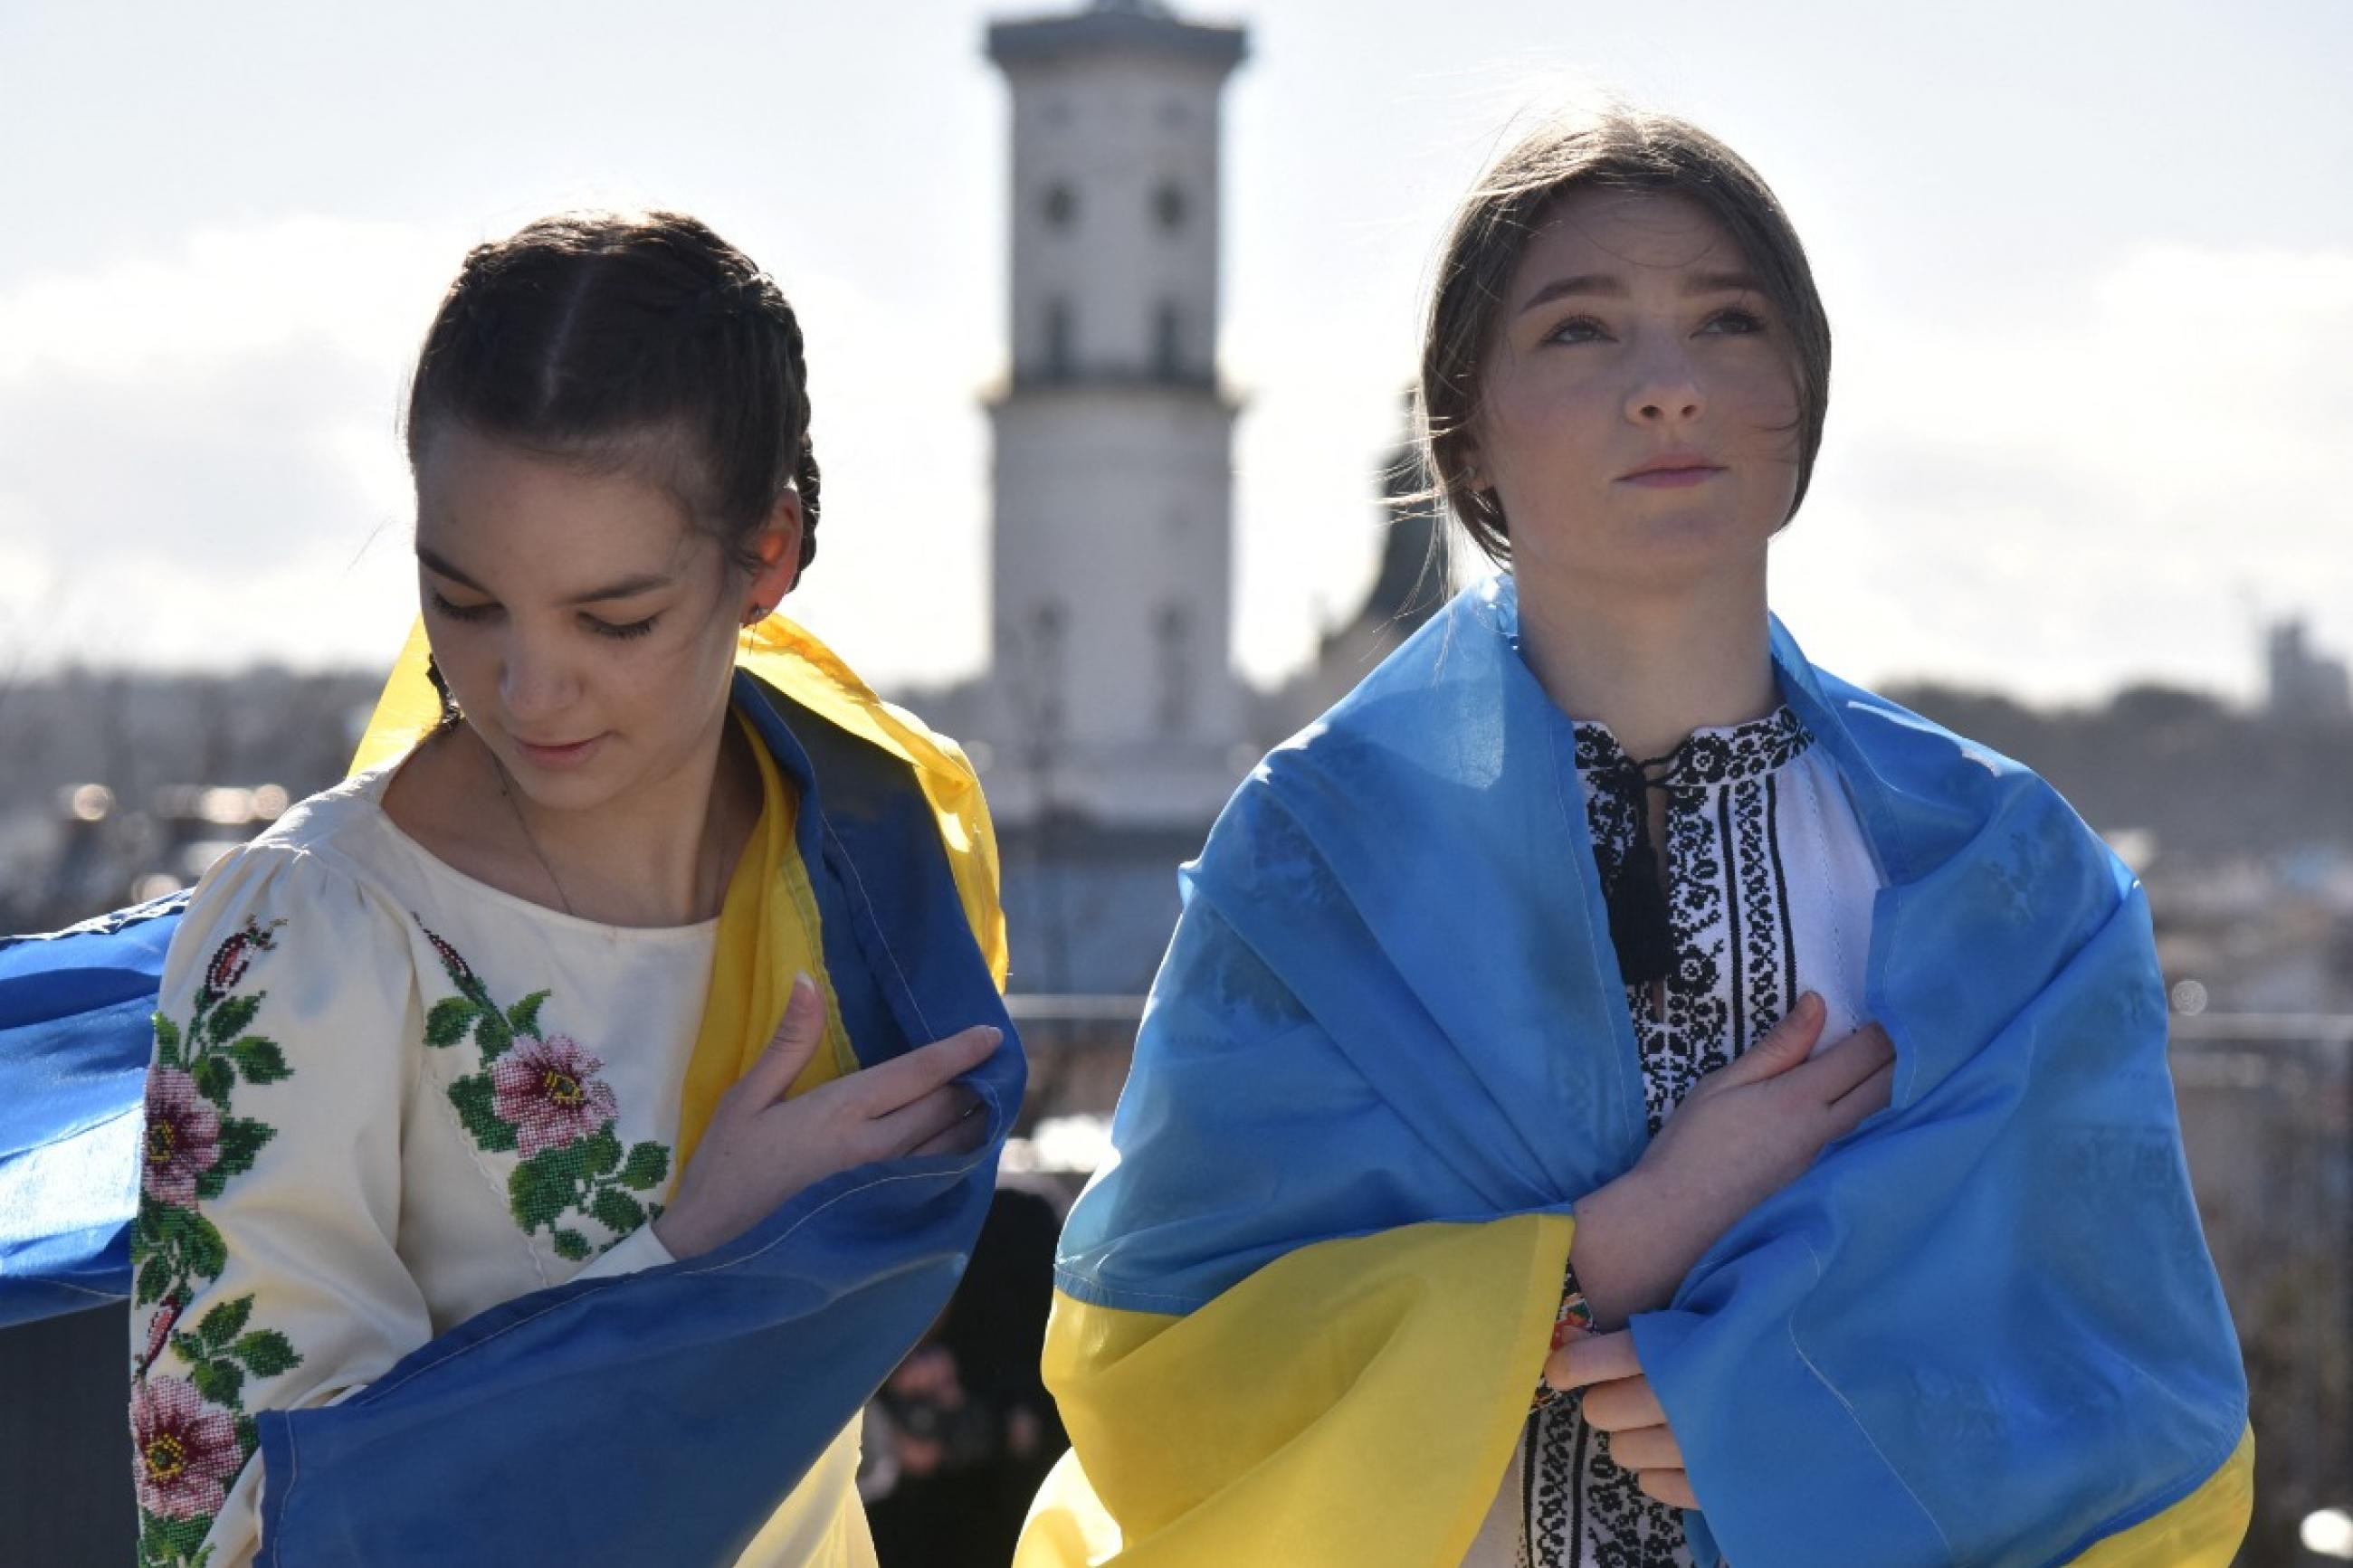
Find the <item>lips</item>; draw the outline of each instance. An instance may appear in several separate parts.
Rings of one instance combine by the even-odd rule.
[[[1700,484],[1725,471],[1722,466],[1715,464],[1696,453],[1674,452],[1660,455],[1620,477],[1620,481],[1648,488],[1676,488]]]
[[[597,747],[603,737],[595,736],[584,740],[554,743],[537,743],[516,737],[515,742],[524,760],[536,767],[546,769],[559,769],[576,765],[584,762]]]

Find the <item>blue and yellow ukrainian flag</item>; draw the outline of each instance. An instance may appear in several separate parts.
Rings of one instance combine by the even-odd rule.
[[[1269,756],[1235,795],[1185,880],[1185,913],[1146,1010],[1107,1166],[1081,1199],[1065,1231],[1045,1368],[1074,1445],[1033,1508],[1018,1568],[1447,1567],[1460,1562],[1497,1491],[1546,1352],[1578,1198],[1630,1167],[1647,1137],[1640,1068],[1575,786],[1573,734],[1517,657],[1514,590],[1507,577],[1466,591],[1319,723]],[[1637,1348],[1679,1437],[1703,1510],[1689,1521],[1697,1561],[1751,1568],[2226,1564],[2248,1521],[2252,1452],[2239,1349],[2193,1209],[2166,1063],[2166,1013],[2143,896],[2130,875],[2040,779],[1811,666],[1776,625],[1780,689],[1834,760],[1888,883],[1876,903],[1867,997],[1898,1049],[1894,1102],[1721,1238],[1663,1310],[1633,1320]]]

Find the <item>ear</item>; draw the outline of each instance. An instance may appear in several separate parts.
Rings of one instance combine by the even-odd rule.
[[[804,522],[801,500],[797,491],[787,490],[778,500],[767,520],[755,531],[749,542],[752,552],[759,562],[749,585],[749,597],[771,608],[798,584]]]
[[[1482,453],[1476,437],[1467,432],[1459,438],[1454,453],[1465,480],[1474,493],[1489,493],[1493,489],[1493,480],[1486,471]]]

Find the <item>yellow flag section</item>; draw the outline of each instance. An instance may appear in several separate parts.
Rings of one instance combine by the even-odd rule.
[[[2227,1462],[2184,1499],[2145,1521],[2106,1538],[2073,1562],[2069,1568],[2229,1568],[2251,1523],[2253,1497],[2253,1436],[2250,1426]]]
[[[1303,1247],[1262,1268],[1202,1308],[1180,1317],[1093,1306],[1057,1290],[1043,1369],[1074,1444],[1044,1484],[1026,1524],[1013,1568],[1451,1568],[1470,1547],[1502,1481],[1548,1346],[1574,1223],[1563,1215],[1532,1214],[1472,1225],[1427,1224]],[[2251,1521],[2253,1431],[2227,1463],[2186,1498],[2076,1557],[2069,1568],[2228,1568]]]
[[[761,778],[763,808],[726,888],[705,1010],[682,1086],[677,1163],[683,1169],[723,1098],[764,1051],[782,1016],[795,976],[805,972],[816,979],[827,1005],[823,1041],[787,1090],[790,1099],[858,1069],[831,981],[822,964],[821,925],[814,890],[796,844],[797,803],[767,748],[738,715]]]
[[[1074,1444],[1032,1507],[1014,1568],[1075,1568],[1116,1561],[1125,1568],[1433,1568],[1461,1561],[1501,1484],[1547,1351],[1574,1225],[1563,1215],[1524,1215],[1469,1225],[1430,1223],[1303,1247],[1268,1264],[1197,1310],[1178,1317],[1093,1306],[1057,1291],[1043,1367]]]

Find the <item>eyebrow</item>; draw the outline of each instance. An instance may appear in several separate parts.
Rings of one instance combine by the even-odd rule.
[[[1616,299],[1626,298],[1630,291],[1622,276],[1608,273],[1587,273],[1556,279],[1540,287],[1518,310],[1522,313],[1566,297],[1585,296]],[[1763,292],[1754,275],[1738,271],[1694,274],[1684,278],[1682,292],[1687,297],[1725,292]]]
[[[575,606],[629,597],[672,584],[674,577],[662,574],[639,574],[608,585],[573,596],[565,601],[566,605]],[[476,592],[487,595],[491,592],[429,548],[420,545],[416,550],[417,558],[431,571]]]

